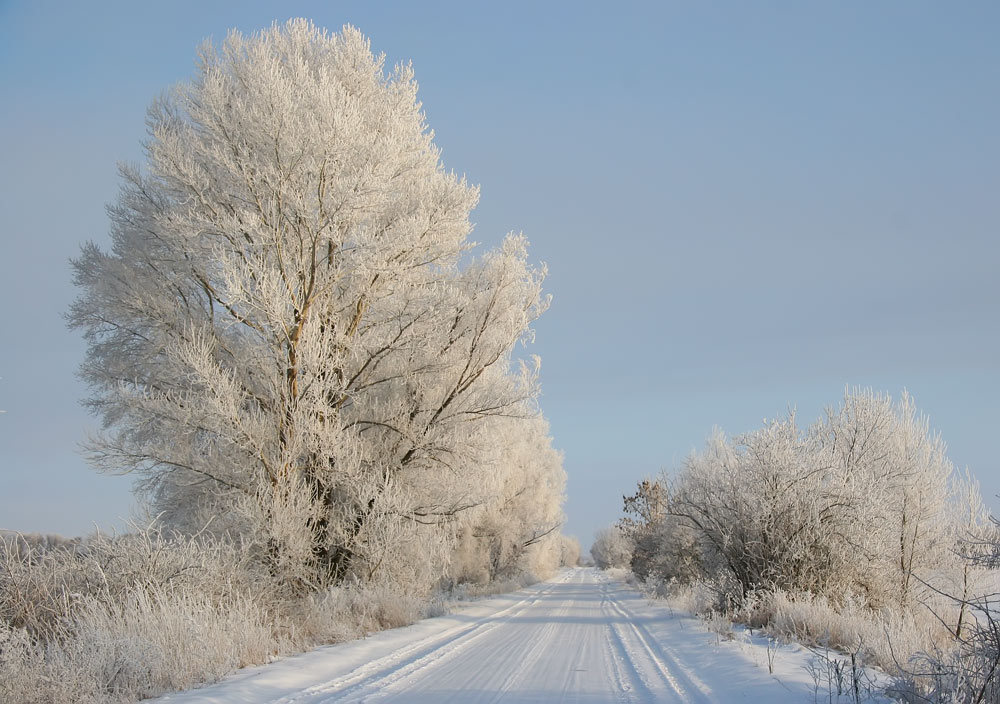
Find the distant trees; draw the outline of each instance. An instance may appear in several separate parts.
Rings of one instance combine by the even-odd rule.
[[[581,548],[578,540],[575,537],[563,535],[561,539],[560,548],[561,553],[560,560],[560,565],[566,567],[574,567],[580,565]]]
[[[634,545],[627,535],[616,524],[599,530],[591,547],[590,552],[596,566],[601,569],[628,567],[630,562]]]
[[[56,534],[30,533],[23,533],[7,530],[0,530],[0,553],[9,553],[22,557],[33,552],[39,554],[57,550],[73,551],[82,545],[82,539],[78,537],[74,538],[69,538]]]
[[[285,584],[301,589],[354,576],[428,583],[445,570],[462,515],[470,511],[471,533],[497,554],[494,572],[510,561],[507,555],[557,535],[564,476],[535,405],[537,365],[513,361],[514,345],[531,337],[530,323],[548,307],[540,287],[546,271],[528,264],[525,238],[512,235],[497,249],[470,259],[469,216],[479,191],[443,168],[420,109],[411,68],[400,65],[388,74],[362,34],[351,27],[331,36],[301,19],[247,37],[233,31],[219,50],[202,49],[194,78],[151,106],[145,170],[123,165],[121,195],[111,208],[111,250],[88,244],[73,265],[80,294],[68,317],[90,343],[82,372],[92,391],[88,404],[104,420],[105,432],[90,444],[92,462],[105,471],[136,473],[142,489],[169,525],[190,531],[204,528],[254,541]]]

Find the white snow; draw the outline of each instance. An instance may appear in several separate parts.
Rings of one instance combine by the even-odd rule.
[[[826,687],[819,694],[806,667],[812,656],[806,649],[793,645],[779,646],[774,661],[774,674],[769,674],[766,639],[747,637],[743,631],[735,641],[720,640],[695,619],[678,616],[661,604],[653,603],[630,588],[594,569],[565,570],[553,579],[515,593],[457,607],[450,616],[427,619],[409,627],[378,633],[367,639],[325,647],[264,666],[246,669],[215,685],[163,697],[156,702],[223,704],[319,704],[323,702],[391,701],[418,704],[452,702],[767,702],[775,704],[827,700]]]

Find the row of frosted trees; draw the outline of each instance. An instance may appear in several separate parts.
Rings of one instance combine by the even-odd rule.
[[[806,430],[798,427],[794,415],[768,423],[762,429],[732,438],[715,431],[702,452],[692,455],[676,475],[657,482],[643,482],[635,495],[626,499],[625,533],[634,540],[633,568],[639,573],[686,580],[704,573],[724,575],[737,600],[754,590],[775,588],[829,595],[856,594],[874,606],[892,605],[909,609],[920,592],[940,578],[944,566],[961,561],[961,554],[977,547],[992,533],[975,481],[956,472],[939,437],[933,434],[907,394],[896,404],[888,396],[862,391],[847,394],[843,402]]]
[[[955,659],[969,639],[989,639],[991,576],[998,536],[973,479],[957,472],[946,456],[945,446],[905,392],[899,401],[868,390],[856,390],[811,426],[800,428],[794,415],[766,423],[761,429],[731,438],[714,431],[703,450],[690,456],[674,474],[640,483],[635,494],[624,498],[626,518],[599,536],[596,551],[609,566],[627,561],[637,575],[665,585],[702,585],[712,590],[714,607],[764,622],[781,614],[756,606],[778,593],[786,610],[795,608],[790,602],[821,604],[836,617],[846,609],[882,624],[868,640],[885,639],[887,618],[928,625],[917,638],[915,626],[907,631],[911,643],[888,643],[880,665],[906,672],[908,667],[949,674],[951,685],[933,684],[941,690],[971,692],[960,681],[998,684],[995,665],[1000,662],[1000,638],[993,637],[989,648],[978,651],[980,675],[956,674],[964,666]],[[906,662],[918,650],[936,652],[931,668]],[[859,647],[860,631],[838,646]],[[814,634],[820,641],[831,636],[826,624]],[[809,608],[798,610],[808,621]]]

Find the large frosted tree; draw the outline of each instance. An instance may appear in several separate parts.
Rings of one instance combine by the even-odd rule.
[[[510,235],[499,249],[472,257],[469,216],[479,191],[443,168],[421,111],[409,66],[387,71],[360,32],[350,26],[331,36],[300,19],[248,37],[233,31],[220,48],[202,48],[194,77],[150,106],[145,168],[122,167],[123,190],[110,211],[112,250],[88,244],[73,265],[81,292],[68,317],[90,342],[82,373],[93,391],[88,404],[104,421],[105,431],[91,443],[92,459],[103,470],[137,473],[155,508],[177,527],[235,532],[254,538],[288,582],[306,586],[352,573],[369,579],[390,570],[418,572],[448,549],[440,545],[440,522],[490,499],[484,462],[507,431],[493,432],[493,423],[534,414],[535,367],[513,362],[512,350],[547,304],[540,291],[544,271],[528,265],[524,238]]]

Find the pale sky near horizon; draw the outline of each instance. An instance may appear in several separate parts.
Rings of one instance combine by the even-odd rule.
[[[61,319],[74,295],[68,263],[87,239],[107,244],[105,206],[117,193],[116,161],[140,161],[146,105],[161,91],[191,75],[196,48],[206,36],[220,41],[231,27],[250,32],[296,15],[331,30],[353,23],[393,62],[412,60],[427,118],[446,166],[482,186],[473,239],[492,246],[510,229],[527,234],[534,258],[548,263],[553,306],[536,325],[545,410],[569,475],[566,530],[588,547],[596,529],[618,518],[622,497],[642,477],[676,465],[718,425],[731,434],[747,431],[795,406],[804,424],[838,401],[846,386],[868,386],[897,395],[906,387],[948,444],[951,459],[980,478],[989,506],[1000,510],[1000,471],[995,440],[1000,421],[1000,12],[997,3],[868,2],[550,2],[34,2],[0,1],[0,410],[0,528],[77,534],[114,525],[130,511],[129,479],[96,475],[75,450],[94,422],[78,404],[85,391],[74,375],[85,346]]]

